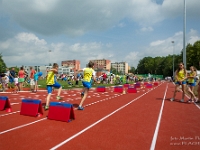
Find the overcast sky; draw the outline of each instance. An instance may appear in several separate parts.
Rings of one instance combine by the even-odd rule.
[[[138,61],[144,57],[151,56],[151,57],[162,56],[166,56],[173,53],[173,47],[171,41],[175,41],[175,54],[179,54],[183,47],[183,20],[184,0],[96,0],[0,0],[0,51],[7,66],[36,65],[45,65],[56,62],[60,65],[62,60],[70,60],[75,59],[81,61],[81,67],[85,67],[89,60],[94,59],[108,59],[112,62],[117,62],[126,61],[131,66],[137,67]],[[187,4],[187,18],[186,43],[193,43],[200,39],[200,0],[186,0]]]

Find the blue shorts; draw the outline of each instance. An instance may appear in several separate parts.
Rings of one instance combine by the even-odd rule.
[[[182,81],[182,83],[181,83],[177,81],[174,83],[177,85],[186,84],[186,81]]]
[[[57,82],[54,83],[56,84],[51,85],[47,85],[47,90],[48,94],[52,93],[52,87],[59,88],[62,86]]]
[[[14,82],[14,78],[10,77],[9,78],[9,82],[12,83]]]
[[[91,88],[91,82],[82,81],[83,86],[89,89]]]
[[[192,87],[197,85],[195,84],[197,83],[188,83],[188,85]]]

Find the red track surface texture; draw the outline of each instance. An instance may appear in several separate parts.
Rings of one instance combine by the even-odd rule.
[[[84,103],[85,107],[85,111],[79,111],[74,108],[75,115],[76,119],[69,123],[53,120],[46,119],[48,112],[44,112],[43,117],[33,117],[20,115],[21,99],[26,98],[40,99],[45,103],[46,92],[31,93],[27,92],[23,92],[15,94],[11,93],[1,93],[1,96],[8,96],[12,106],[12,112],[0,111],[0,149],[10,150],[53,149],[83,149],[87,150],[98,149],[112,150],[110,149],[123,150],[127,149],[140,150],[156,149],[159,150],[174,150],[178,149],[185,150],[191,150],[200,149],[200,123],[199,119],[200,113],[200,109],[193,104],[183,103],[178,102],[181,96],[181,92],[177,94],[177,101],[172,102],[168,100],[173,96],[174,86],[172,83],[159,83],[159,85],[149,89],[145,88],[139,89],[137,93],[122,94],[113,92],[113,89],[109,88],[104,92],[97,93],[95,90],[90,91],[89,96]],[[80,91],[74,90],[62,91],[62,94],[65,101],[77,106],[80,101]],[[56,93],[54,93],[51,100],[55,102]]]

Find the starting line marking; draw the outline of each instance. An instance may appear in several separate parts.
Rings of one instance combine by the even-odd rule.
[[[48,118],[43,118],[41,119],[40,119],[36,121],[22,125],[9,129],[4,131],[0,132],[0,135],[5,133],[8,132],[18,129],[23,127],[28,126],[35,123],[42,121],[47,119]]]
[[[200,109],[200,106],[194,102],[195,106],[199,109]],[[185,94],[188,99],[189,99],[189,96],[186,94]]]
[[[21,111],[16,111],[14,112],[13,112],[1,115],[0,116],[1,117],[13,114],[18,113]]]
[[[162,103],[159,115],[157,122],[156,128],[154,134],[151,145],[150,150],[154,150],[155,148],[156,143],[159,129],[162,115],[163,110],[166,96],[167,91],[168,87],[168,85],[167,83],[164,95],[162,102]]]
[[[54,150],[60,147],[73,139],[83,133],[99,123],[111,116],[119,111],[124,108],[131,104],[135,101],[139,99],[148,93],[155,89],[156,88],[153,88],[149,90],[148,91],[132,100],[126,104],[117,109],[104,117],[92,124],[85,128],[79,132],[75,134],[59,144],[50,149],[50,150]],[[160,83],[159,87],[161,85]],[[158,87],[157,85],[156,89]]]
[[[57,147],[59,147],[66,143],[77,136],[81,134],[87,130],[94,126],[100,122],[104,120],[110,116],[114,114],[125,107],[129,105],[135,101],[142,97],[151,91],[155,89],[155,88],[150,89],[152,90],[149,90],[143,94],[137,97],[128,103],[122,106],[116,110],[104,117],[98,121],[89,126],[73,136],[66,140],[67,141],[61,142],[64,143],[60,145],[59,143],[60,146]],[[0,131],[0,135],[14,130],[28,126],[44,120],[47,120],[47,118],[41,118],[43,119],[36,120],[36,121],[21,125],[7,130],[5,130],[1,132]],[[21,112],[19,111],[15,111],[17,112],[13,112],[6,114],[0,115],[0,117],[16,113]],[[160,85],[156,87],[156,88],[158,87],[161,85],[160,83]]]

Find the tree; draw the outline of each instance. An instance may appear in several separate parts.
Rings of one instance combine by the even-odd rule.
[[[6,71],[6,67],[7,68],[5,63],[2,57],[3,57],[1,53],[0,55],[0,73],[4,73]]]
[[[198,41],[196,41],[193,45],[194,52],[196,57],[195,57],[193,65],[194,66],[198,69],[200,69],[200,40]]]
[[[138,65],[135,71],[135,73],[144,74],[148,74],[148,73],[167,76],[172,76],[173,74],[173,55],[169,55],[165,57],[154,57],[156,58],[149,57],[145,57],[139,61]],[[185,64],[185,65],[188,70],[190,66],[194,66],[198,69],[200,69],[200,40],[198,41],[197,41],[192,45],[193,44],[188,44],[186,48],[187,55],[186,60],[187,58],[187,64]],[[174,69],[175,71],[178,67],[179,62],[183,62],[183,51],[180,51],[182,52],[178,55],[174,55]]]
[[[130,68],[129,73],[131,73],[135,74],[136,69],[134,68],[136,67],[131,67],[131,70]]]
[[[111,72],[113,74],[117,74],[117,70],[116,69],[111,67],[110,73]]]

